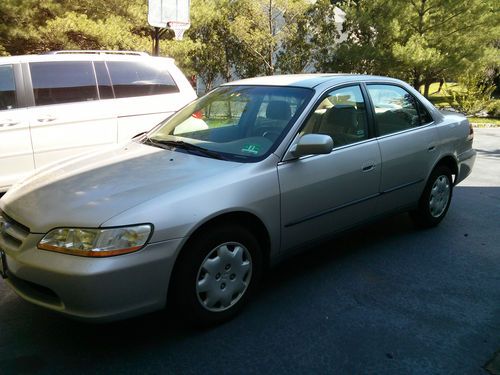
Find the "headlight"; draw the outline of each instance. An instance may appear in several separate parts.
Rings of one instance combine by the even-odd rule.
[[[152,226],[147,224],[127,227],[95,229],[77,228],[60,228],[54,229],[45,235],[38,245],[39,249],[47,250],[75,255],[91,257],[103,257],[123,254],[136,251],[143,247],[150,235],[152,230]]]

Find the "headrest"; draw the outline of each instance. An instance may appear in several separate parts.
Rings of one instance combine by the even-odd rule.
[[[334,107],[328,110],[326,114],[326,118],[327,122],[336,126],[343,127],[349,127],[354,125],[355,118],[356,114],[356,110],[354,106],[348,105],[335,105]]]
[[[269,102],[266,111],[266,115],[267,119],[280,120],[284,120],[288,121],[291,117],[291,109],[289,103],[285,101],[276,100]]]

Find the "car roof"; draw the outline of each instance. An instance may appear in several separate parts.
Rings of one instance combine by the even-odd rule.
[[[42,54],[38,55],[24,55],[0,57],[0,63],[4,64],[15,63],[40,62],[59,61],[161,61],[164,63],[174,63],[174,59],[165,57],[158,57],[146,55],[111,54],[103,53],[104,54],[94,53],[79,53]]]
[[[281,75],[267,76],[244,79],[227,83],[223,85],[252,85],[275,86],[288,86],[308,88],[314,88],[325,83],[332,84],[339,84],[351,82],[367,81],[374,82],[372,81],[396,82],[401,83],[402,81],[392,78],[381,76],[377,76],[357,74],[327,73],[313,73],[311,74],[299,74]]]

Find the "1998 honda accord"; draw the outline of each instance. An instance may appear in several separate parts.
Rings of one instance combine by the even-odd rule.
[[[408,210],[419,227],[436,226],[448,212],[454,186],[468,176],[474,163],[473,132],[466,118],[459,114],[440,112],[410,86],[399,80],[375,76],[319,74],[261,77],[226,84],[190,104],[149,132],[120,147],[70,160],[42,171],[12,188],[0,201],[0,231],[1,269],[7,283],[22,297],[41,306],[79,318],[91,320],[113,320],[163,308],[169,300],[189,321],[200,324],[215,324],[233,317],[248,300],[265,268],[293,250],[380,216]]]

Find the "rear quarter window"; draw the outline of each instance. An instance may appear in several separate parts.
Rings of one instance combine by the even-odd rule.
[[[177,85],[170,74],[167,67],[143,62],[111,61],[107,64],[116,98],[121,98],[152,95],[166,94],[179,92]]]
[[[433,121],[433,119],[429,112],[426,108],[420,101],[416,100],[419,114],[420,124],[423,124],[421,125],[427,124]]]

